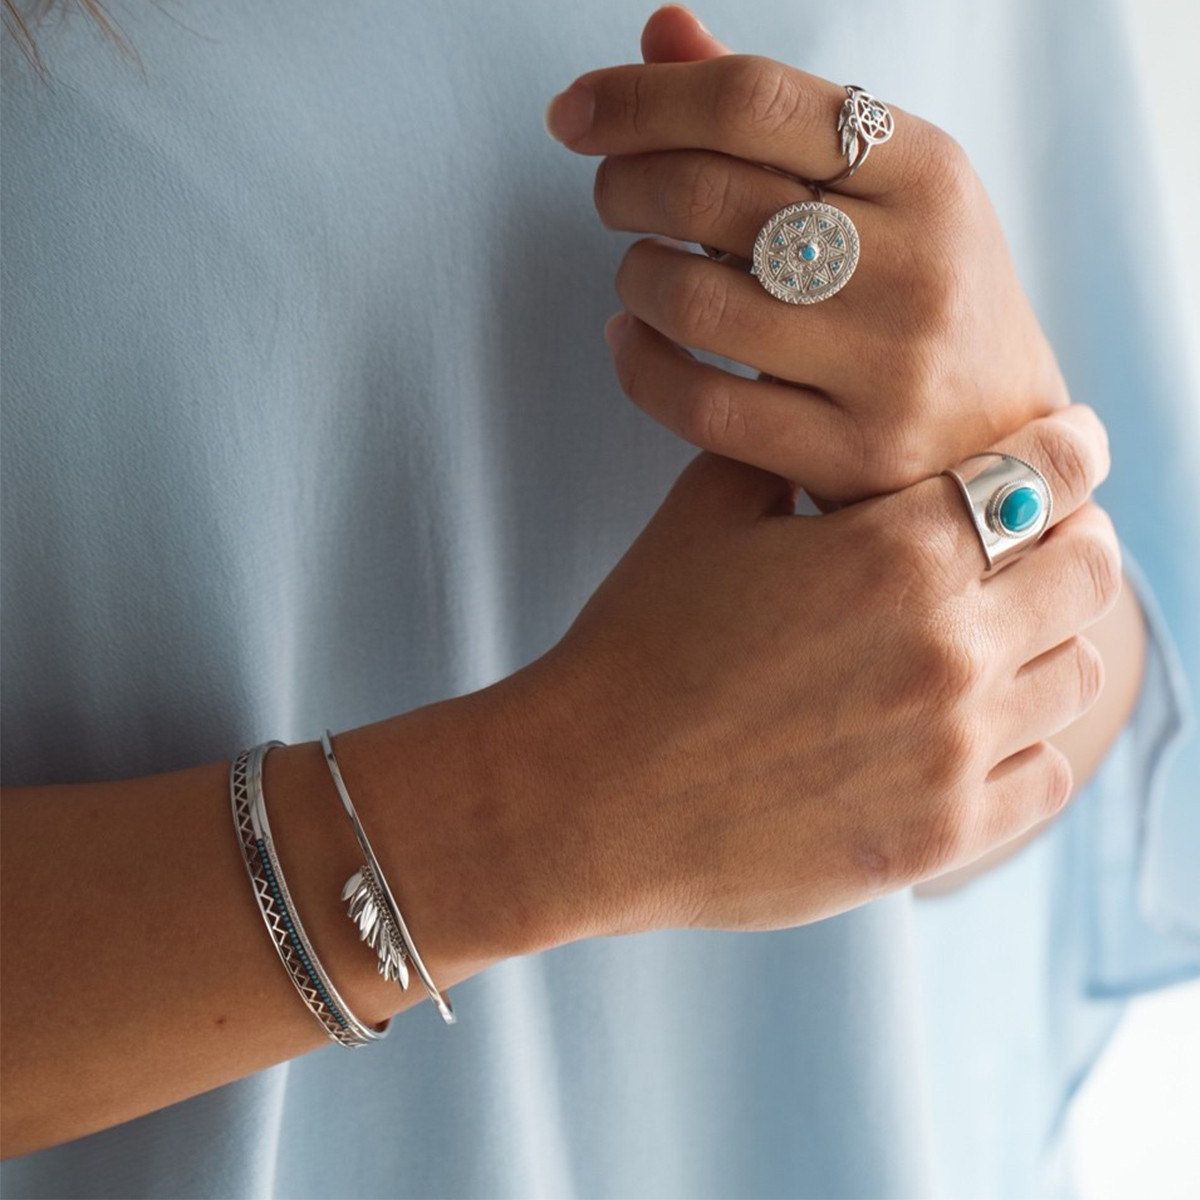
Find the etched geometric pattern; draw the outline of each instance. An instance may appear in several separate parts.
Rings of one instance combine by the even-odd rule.
[[[256,833],[251,815],[248,764],[251,749],[242,751],[233,762],[231,773],[231,797],[240,846],[256,898],[272,940],[290,978],[306,1004],[332,1039],[350,1048],[366,1044],[366,1040],[351,1028],[346,1018],[331,999],[298,935],[276,879],[279,865],[271,863],[268,849]]]
[[[777,298],[793,304],[811,304],[830,298],[846,284],[857,266],[859,255],[858,232],[847,214],[829,204],[807,201],[791,205],[774,214],[761,228],[754,247],[752,273],[764,288]]]

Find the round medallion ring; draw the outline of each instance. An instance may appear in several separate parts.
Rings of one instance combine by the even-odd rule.
[[[854,272],[859,260],[859,234],[848,214],[824,202],[806,201],[792,204],[776,212],[761,227],[754,246],[751,273],[772,296],[791,304],[813,304],[826,300],[844,287]]]

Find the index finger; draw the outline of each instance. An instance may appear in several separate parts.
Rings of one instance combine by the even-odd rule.
[[[846,167],[837,127],[839,114],[847,97],[845,88],[764,56],[731,54],[701,61],[624,65],[587,72],[549,104],[546,114],[547,130],[571,149],[586,155],[620,155],[667,149],[702,148],[765,164],[805,180],[833,178]],[[890,106],[895,120],[895,135],[875,151],[862,171],[837,186],[842,193],[865,196],[882,194],[899,186],[917,150],[928,143],[931,126]]]

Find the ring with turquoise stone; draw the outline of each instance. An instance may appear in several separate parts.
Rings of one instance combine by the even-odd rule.
[[[1049,527],[1052,511],[1052,494],[1044,475],[1031,464],[1015,456],[993,452],[969,457],[957,466],[942,472],[955,480],[966,502],[969,514],[980,541],[989,571],[1035,543]]]
[[[760,228],[753,250],[751,273],[772,296],[787,303],[808,305],[824,301],[838,292],[848,283],[859,262],[859,233],[847,213],[823,201],[804,201],[789,205],[770,216]]]

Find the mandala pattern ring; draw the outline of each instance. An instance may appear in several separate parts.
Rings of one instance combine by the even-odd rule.
[[[751,273],[773,297],[791,304],[814,304],[829,298],[844,287],[854,272],[859,261],[859,234],[848,214],[824,202],[806,201],[790,205],[776,212],[761,227],[754,246]]]

